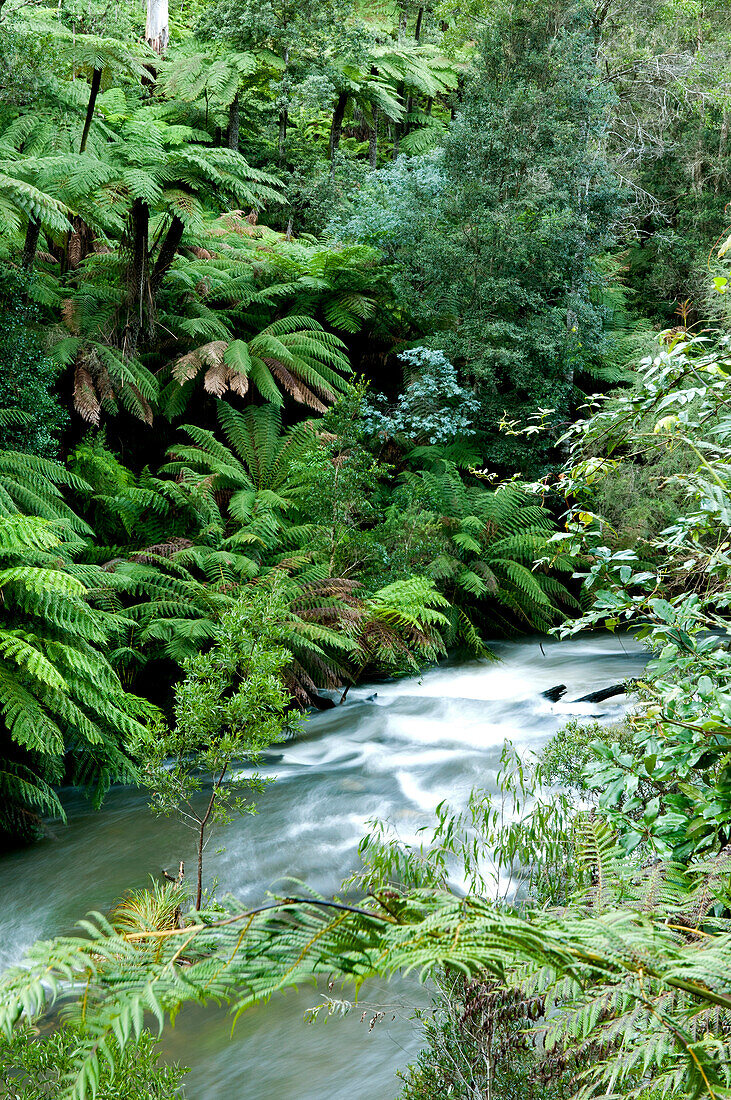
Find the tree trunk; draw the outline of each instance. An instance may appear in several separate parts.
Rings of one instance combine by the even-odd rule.
[[[102,72],[101,68],[95,68],[93,71],[85,121],[80,144],[79,152],[83,153],[85,150],[92,120],[96,101],[99,91]]]
[[[203,854],[205,835],[205,828],[206,820],[201,822],[199,831],[197,857],[197,878],[195,908],[196,912],[200,909],[202,898],[202,876]]]
[[[286,147],[286,139],[288,120],[288,113],[285,108],[280,112],[279,123],[278,150],[278,162],[280,165],[284,162]]]
[[[144,298],[144,287],[147,280],[148,250],[149,218],[149,207],[145,201],[137,197],[132,203],[130,219],[132,254],[130,270],[130,288],[134,301],[141,304]]]
[[[378,108],[373,107],[373,124],[370,130],[369,143],[369,161],[371,169],[376,169],[377,165],[378,147],[378,138],[379,116]]]
[[[132,202],[128,230],[131,256],[127,267],[127,295],[128,315],[123,340],[123,347],[125,354],[131,357],[135,354],[143,324],[146,304],[149,300],[150,293],[148,269],[149,206],[142,200],[138,198]]]
[[[402,128],[402,123],[398,121],[394,121],[394,141],[393,160],[397,159],[400,149],[400,141],[402,134],[406,132],[405,128],[406,124],[404,118],[404,123]],[[403,103],[404,89],[404,84],[402,81],[397,87],[397,95],[399,100]],[[407,104],[404,104],[406,113]]]
[[[280,165],[284,162],[286,150],[286,141],[288,121],[288,110],[286,105],[289,85],[288,78],[289,54],[289,48],[284,48],[283,52],[284,70],[281,83],[281,93],[283,104],[280,109],[279,122],[278,149],[278,162]]]
[[[726,189],[727,172],[724,167],[724,161],[729,133],[729,112],[725,108],[722,113],[722,120],[720,129],[718,153],[719,162],[718,171],[715,178],[714,189],[717,193]]]
[[[197,859],[197,883],[195,909],[199,911],[202,898],[202,876],[203,854],[205,846],[205,830],[213,812],[218,793],[228,768],[228,764],[226,763],[214,784],[206,812],[202,818],[198,819],[199,829]]]
[[[348,93],[342,92],[338,97],[334,110],[332,119],[330,137],[330,147],[331,177],[334,177],[334,157],[339,147],[342,131],[342,127],[348,100]]]
[[[415,40],[418,44],[420,38],[423,18],[424,12],[424,6],[419,7],[417,17],[415,29]]]
[[[227,134],[227,143],[229,148],[237,152],[239,147],[240,109],[238,91],[229,107],[229,120]]]
[[[184,230],[184,223],[177,215],[173,215],[172,221],[161,247],[150,278],[150,290],[153,303],[160,289],[165,276],[171,265],[181,242]]]
[[[23,268],[27,270],[31,268],[35,259],[41,226],[40,220],[31,217],[28,222],[25,238],[21,262]]]
[[[147,12],[145,38],[148,45],[158,54],[162,56],[167,48],[169,39],[168,0],[147,0]]]

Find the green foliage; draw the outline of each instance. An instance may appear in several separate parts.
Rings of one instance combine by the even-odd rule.
[[[402,435],[417,444],[445,445],[474,435],[473,420],[479,406],[469,392],[459,385],[456,372],[443,353],[425,348],[413,348],[398,356],[405,366],[407,386],[392,410],[384,409],[386,398],[379,394],[364,415],[365,427],[382,439]]]
[[[529,449],[495,430],[503,417],[525,416],[540,409],[552,410],[554,434],[575,403],[574,381],[589,370],[594,346],[601,335],[602,317],[591,297],[600,280],[593,256],[609,243],[608,229],[620,206],[620,195],[604,157],[601,137],[608,104],[604,86],[594,79],[593,43],[585,11],[567,10],[554,20],[535,6],[497,5],[480,38],[480,51],[460,109],[445,139],[443,157],[384,171],[384,182],[374,182],[339,232],[345,237],[381,246],[397,263],[396,286],[420,327],[454,364],[481,402],[481,445],[485,457],[504,468],[537,470],[548,459],[547,440],[532,440]],[[394,208],[389,200],[394,183],[405,190]]]
[[[536,1061],[531,1029],[542,1005],[539,995],[530,999],[503,988],[497,982],[476,978],[470,981],[458,976],[444,975],[436,979],[436,991],[431,1009],[417,1014],[422,1031],[424,1046],[416,1062],[397,1074],[404,1082],[400,1100],[432,1100],[445,1094],[458,1100],[472,1100],[477,1087],[508,1100],[569,1100],[573,1092],[566,1075],[559,1072],[548,1077]]]
[[[406,475],[409,485],[440,526],[441,538],[437,554],[426,565],[426,572],[441,586],[454,608],[453,637],[463,637],[470,644],[475,626],[486,634],[497,629],[510,630],[512,623],[545,629],[563,614],[560,605],[571,607],[574,598],[554,574],[570,572],[573,566],[571,557],[551,552],[552,517],[536,495],[520,482],[509,482],[488,491],[479,481],[466,483],[452,463],[444,462],[434,468]]]
[[[176,380],[181,386],[194,379],[199,371],[205,366],[204,383],[205,390],[221,398],[228,389],[243,397],[252,383],[263,398],[277,405],[284,404],[279,387],[296,400],[320,412],[327,410],[324,401],[333,402],[337,391],[347,389],[346,384],[334,368],[347,369],[347,361],[342,352],[342,342],[334,335],[324,332],[319,324],[311,318],[294,316],[280,319],[267,326],[251,340],[214,341],[188,353],[176,362],[173,373]]]
[[[58,451],[59,435],[68,422],[68,415],[61,406],[54,391],[58,369],[43,349],[39,325],[39,310],[28,305],[24,281],[7,266],[0,269],[0,358],[3,368],[0,384],[0,407],[20,410],[24,415],[21,422],[0,425],[0,443],[3,450],[21,450],[32,454],[55,457]]]
[[[197,833],[197,896],[189,914],[184,879],[127,895],[109,916],[41,946],[0,985],[1,1065],[23,1065],[28,1082],[2,1085],[12,1095],[119,1095],[120,1072],[128,1094],[168,1095],[180,1077],[156,1069],[144,1013],[163,1021],[187,1001],[226,1000],[238,1011],[295,982],[338,973],[353,980],[412,968],[439,978],[439,1006],[425,1022],[428,1050],[407,1077],[407,1100],[476,1096],[721,1097],[731,1093],[728,1044],[730,761],[728,345],[716,331],[689,338],[698,315],[727,325],[725,246],[707,263],[712,241],[723,234],[729,178],[727,75],[729,4],[647,0],[631,5],[564,0],[389,6],[286,0],[217,0],[174,13],[166,57],[143,48],[139,11],[71,0],[56,9],[0,0],[0,352],[6,372],[0,390],[0,719],[0,829],[27,837],[63,810],[58,788],[69,781],[91,787],[98,802],[110,782],[144,777],[159,812],[179,814]],[[555,627],[564,635],[599,626],[636,629],[654,651],[637,706],[620,727],[568,726],[533,769],[506,747],[495,797],[476,790],[461,816],[442,803],[431,840],[409,846],[377,824],[361,846],[363,902],[277,898],[250,912],[233,900],[203,910],[203,852],[213,824],[255,809],[258,758],[324,690],[344,696],[360,676],[412,674],[460,644],[482,655],[492,634]],[[17,1016],[35,1019],[61,994],[71,996],[70,1022],[49,1038],[32,1036]],[[556,440],[593,384],[623,388]],[[676,306],[680,323],[638,371],[652,324],[667,322]],[[568,458],[560,474],[529,485],[509,475],[547,470]],[[122,683],[172,703],[164,719]],[[467,888],[460,896],[448,885],[457,869]]]
[[[625,749],[631,746],[632,732],[624,723],[618,726],[605,727],[600,722],[582,723],[574,719],[551,738],[541,754],[542,770],[547,780],[585,793],[589,789],[585,772],[586,766],[596,757],[597,749],[594,743],[615,744]]]
[[[142,777],[152,792],[152,808],[163,815],[178,814],[197,834],[197,880],[195,908],[201,907],[203,851],[213,825],[230,820],[233,813],[256,813],[256,805],[241,792],[261,792],[266,782],[258,774],[233,773],[234,765],[257,763],[263,750],[282,737],[285,727],[297,721],[288,717],[291,701],[281,675],[291,656],[280,643],[285,606],[277,588],[270,585],[251,591],[222,616],[213,648],[185,662],[185,677],[176,688],[173,728],[167,730],[155,723],[135,745],[143,763]],[[160,923],[161,901],[167,913],[177,898],[155,898],[153,922]],[[122,909],[113,919],[117,928],[129,923],[130,901]],[[144,923],[141,912],[136,919]]]
[[[0,1038],[0,1097],[15,1100],[44,1100],[57,1095],[65,1076],[72,1068],[77,1036],[73,1027],[63,1025],[49,1034],[22,1023],[11,1034]],[[185,1071],[176,1065],[159,1065],[158,1060],[158,1045],[149,1032],[142,1032],[139,1039],[129,1047],[112,1071],[106,1063],[100,1068],[96,1094],[98,1100],[168,1100],[177,1095]]]
[[[166,882],[161,884],[153,879],[149,889],[140,889],[131,891],[119,902],[115,905],[109,915],[110,922],[116,930],[125,933],[144,931],[163,931],[180,927],[181,908],[187,896],[181,882]]]
[[[0,519],[1,586],[3,594],[2,624],[0,630],[0,711],[5,736],[0,771],[3,809],[0,825],[8,832],[29,836],[40,827],[41,815],[65,816],[53,786],[66,778],[91,790],[97,806],[111,782],[136,776],[127,745],[141,730],[136,717],[148,709],[142,700],[126,695],[104,652],[119,623],[114,616],[92,608],[89,593],[110,583],[98,568],[73,563],[73,550],[46,520],[17,514]]]
[[[530,903],[519,912],[472,892],[461,897],[444,888],[373,887],[369,901],[358,904],[314,897],[275,899],[250,911],[230,899],[225,915],[210,914],[166,935],[152,929],[121,935],[99,914],[85,924],[86,937],[67,937],[33,947],[25,967],[9,972],[0,988],[3,1027],[7,1030],[22,1007],[32,1015],[54,998],[53,976],[60,975],[83,990],[92,957],[99,981],[84,997],[85,1026],[65,1096],[80,1096],[93,1085],[102,1057],[117,1059],[137,1033],[143,1007],[161,1017],[185,1001],[225,997],[237,1013],[282,988],[314,976],[340,974],[357,987],[369,974],[400,971],[447,972],[451,983],[463,977],[482,1015],[481,1045],[496,1056],[479,1070],[484,1081],[501,1072],[513,1086],[517,1052],[507,1050],[503,1037],[517,1021],[525,1021],[520,1071],[530,1083],[547,1077],[561,1096],[564,1084],[579,1098],[605,1094],[610,1087],[631,1096],[692,1094],[710,1100],[729,1086],[726,1017],[729,1006],[727,917],[716,915],[728,905],[728,853],[681,868],[671,865],[622,867],[612,831],[592,818],[584,819],[577,861],[591,886],[574,897],[572,909],[541,909]],[[443,836],[445,826],[459,848],[454,826],[445,817],[436,831]],[[535,846],[531,857],[540,863],[540,847]],[[461,850],[472,850],[466,837]]]
[[[584,616],[562,629],[566,634],[597,624],[635,629],[654,651],[642,691],[643,707],[630,719],[631,738],[597,740],[583,776],[589,788],[598,792],[599,807],[618,827],[622,843],[630,851],[642,846],[664,858],[687,859],[692,853],[714,851],[728,842],[728,678],[728,567],[725,544],[718,536],[728,517],[729,422],[725,395],[728,384],[724,339],[718,351],[699,340],[673,340],[652,360],[645,361],[637,387],[608,402],[572,431],[573,448],[564,490],[584,501],[582,511],[572,506],[566,533],[554,537],[576,554],[580,545],[592,560],[583,588],[592,601]],[[640,560],[635,550],[606,546],[602,517],[590,510],[601,493],[601,483],[629,452],[637,462],[644,455],[667,455],[668,480],[685,498],[682,515],[647,543]]]

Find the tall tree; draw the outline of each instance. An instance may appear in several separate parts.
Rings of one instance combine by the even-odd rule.
[[[168,0],[147,0],[145,40],[154,51],[160,55],[164,54],[169,42],[169,29]]]
[[[199,32],[209,39],[226,41],[239,49],[260,52],[262,59],[272,65],[277,76],[273,83],[277,136],[276,143],[278,164],[283,164],[287,158],[287,137],[291,122],[291,106],[293,90],[312,69],[314,62],[323,57],[327,41],[336,34],[350,15],[350,0],[215,0],[204,13],[199,25]]]
[[[572,406],[576,378],[588,365],[588,348],[601,337],[600,317],[591,297],[596,278],[592,257],[605,246],[620,204],[620,192],[608,169],[603,149],[608,103],[607,89],[597,76],[589,8],[563,2],[548,4],[494,5],[459,111],[446,140],[444,155],[389,174],[412,194],[391,204],[391,193],[379,179],[354,205],[354,215],[343,231],[382,247],[397,266],[397,280],[413,315],[474,388],[482,406],[482,440],[490,459],[507,468],[535,466],[546,458],[549,444],[498,431],[502,420],[522,420],[541,409],[550,409],[558,431]],[[361,215],[369,203],[368,225]]]

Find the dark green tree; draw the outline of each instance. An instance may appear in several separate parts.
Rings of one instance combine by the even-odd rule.
[[[575,385],[593,365],[592,357],[602,336],[602,309],[592,300],[600,280],[594,258],[610,241],[610,227],[618,215],[623,197],[603,153],[610,93],[598,77],[589,6],[561,2],[549,4],[495,5],[491,10],[461,107],[447,137],[443,154],[413,159],[378,173],[361,196],[354,198],[349,217],[332,230],[340,237],[382,247],[393,268],[396,289],[409,308],[413,321],[452,361],[481,402],[480,440],[485,458],[505,468],[535,469],[548,458],[553,436],[527,437],[499,433],[501,420],[524,420],[541,409],[553,410],[549,417],[559,429],[575,402]]]
[[[0,409],[18,409],[23,415],[19,421],[0,427],[0,448],[8,450],[20,450],[33,454],[51,457],[57,452],[59,437],[69,418],[59,401],[54,387],[60,367],[44,352],[39,321],[39,311],[27,301],[25,280],[14,269],[3,265],[0,269],[0,361],[2,368],[0,375]]]
[[[473,382],[482,404],[482,421],[490,458],[503,465],[529,467],[544,458],[551,439],[538,445],[533,437],[496,436],[501,417],[525,419],[540,409],[551,409],[557,426],[571,413],[575,382],[601,329],[601,319],[590,298],[597,277],[591,257],[607,243],[607,231],[617,212],[619,193],[602,155],[602,132],[606,123],[607,95],[596,75],[589,11],[572,5],[526,3],[499,12],[483,34],[475,74],[447,141],[445,154],[446,196],[442,222],[432,240],[434,278],[426,283],[426,301],[440,320],[441,340],[451,358]]]

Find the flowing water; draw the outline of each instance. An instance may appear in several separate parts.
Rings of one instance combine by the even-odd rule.
[[[472,787],[493,788],[505,739],[524,750],[538,748],[571,717],[619,716],[624,697],[596,705],[565,702],[640,674],[646,654],[629,640],[605,635],[574,641],[525,640],[495,645],[501,661],[440,666],[418,678],[352,690],[343,706],[312,717],[301,737],[272,752],[264,771],[277,777],[259,800],[260,813],[234,822],[216,834],[207,854],[206,874],[219,880],[220,888],[252,903],[293,875],[327,895],[357,866],[357,845],[371,817],[389,818],[404,839],[413,838],[442,799],[461,809]],[[303,1024],[303,1012],[320,999],[314,987],[283,995],[243,1016],[230,1038],[230,1019],[223,1009],[186,1009],[165,1039],[166,1054],[190,1067],[185,1094],[193,1100],[388,1100],[399,1092],[395,1072],[415,1056],[420,1035],[410,1019],[410,1006],[425,1002],[425,992],[414,983],[399,981],[386,986],[371,983],[360,996],[364,1004],[343,1020]],[[143,793],[115,788],[98,814],[74,793],[66,799],[70,823],[34,847],[0,858],[0,967],[19,960],[32,941],[66,931],[89,909],[104,910],[127,888],[143,885],[163,867],[175,869],[181,857],[191,858],[193,836],[179,823],[150,816]],[[563,702],[553,704],[540,694],[558,683],[569,687]],[[369,1030],[373,1006],[385,1009],[385,1020]]]

